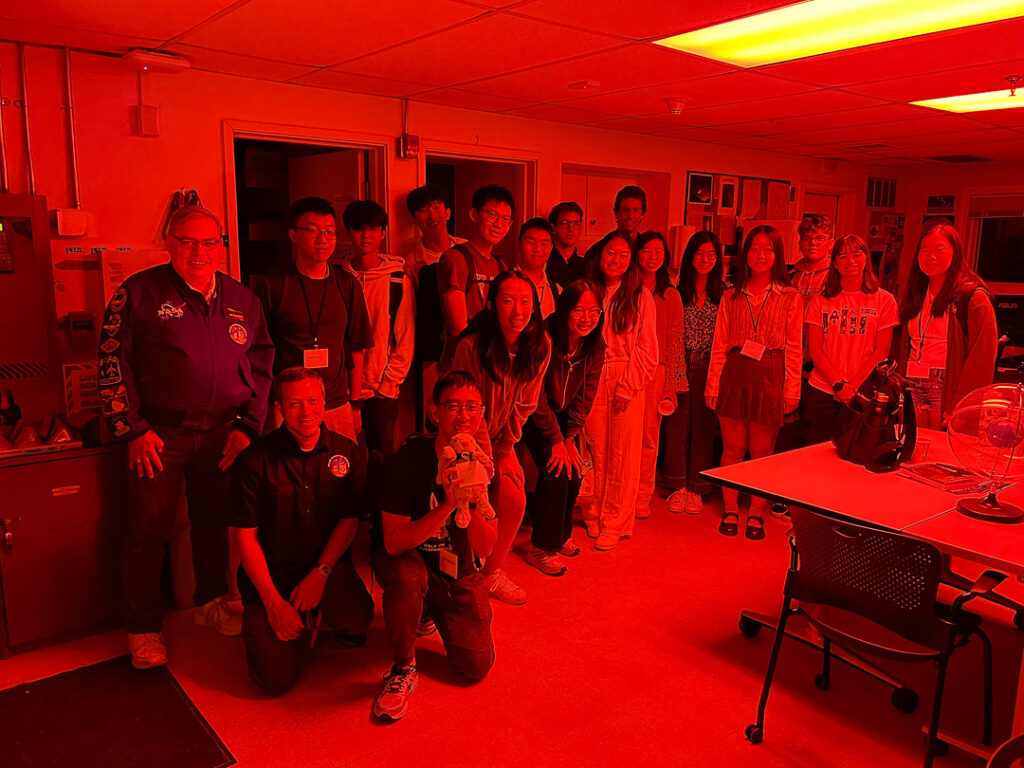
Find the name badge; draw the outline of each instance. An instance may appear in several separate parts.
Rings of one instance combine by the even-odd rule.
[[[315,348],[309,349],[303,351],[303,366],[310,369],[327,368],[329,364],[329,351],[326,349]]]
[[[907,378],[924,379],[930,378],[931,367],[928,362],[916,362],[909,359],[907,369]]]
[[[439,563],[442,573],[449,576],[454,579],[458,579],[458,558],[451,550],[445,549],[439,549]]]
[[[761,360],[765,351],[765,346],[751,339],[747,339],[744,343],[740,351],[742,356],[758,361]]]

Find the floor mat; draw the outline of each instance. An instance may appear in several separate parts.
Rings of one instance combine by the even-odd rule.
[[[68,766],[79,768],[133,766],[148,768],[221,768],[235,764],[235,760],[165,666],[145,671],[134,670],[127,655],[59,675],[0,691],[0,721],[3,733],[3,764],[5,768]]]

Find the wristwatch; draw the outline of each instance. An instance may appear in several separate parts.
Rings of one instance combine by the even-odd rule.
[[[838,393],[849,383],[845,380],[841,379],[832,385],[832,389],[834,393]]]
[[[322,575],[326,578],[328,578],[332,572],[332,567],[324,563],[317,563],[317,569],[321,575]]]

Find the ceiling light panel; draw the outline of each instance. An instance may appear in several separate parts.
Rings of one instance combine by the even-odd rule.
[[[915,105],[956,113],[966,113],[1019,108],[1024,107],[1024,90],[1012,96],[1008,87],[1001,90],[961,95],[943,98],[910,102]]]

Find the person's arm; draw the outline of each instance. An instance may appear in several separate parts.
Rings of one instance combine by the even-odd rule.
[[[385,549],[390,555],[398,555],[416,548],[428,540],[441,525],[445,523],[454,510],[454,503],[450,500],[451,494],[447,494],[448,498],[441,502],[424,516],[414,520],[406,516],[390,513],[382,509],[382,530]]]
[[[875,343],[871,351],[852,376],[848,385],[855,392],[866,379],[878,364],[887,358],[892,342],[894,327],[889,327],[876,329]]]
[[[669,312],[667,328],[666,372],[664,394],[674,398],[677,393],[686,392],[689,388],[686,369],[685,348],[685,332],[683,308],[681,298],[676,288],[670,288],[666,293],[666,302]]]
[[[717,407],[720,379],[728,349],[730,329],[729,324],[729,302],[732,302],[732,291],[728,291],[723,294],[718,307],[716,323],[709,362],[709,367],[705,390],[705,399],[709,408],[713,410]]]
[[[824,349],[824,331],[823,327],[812,322],[806,322],[806,326],[808,345],[808,351],[816,371],[830,384],[839,380],[840,376],[831,363]]]
[[[362,400],[364,372],[364,351],[374,346],[373,333],[362,287],[358,279],[347,272],[341,272],[336,280],[346,280],[349,300],[347,302],[349,313],[345,331],[344,360],[347,370],[350,401]],[[340,281],[339,290],[343,290]]]
[[[561,432],[557,419],[546,394],[542,393],[538,401],[536,410],[530,417],[534,424],[544,437],[552,446],[562,442],[564,438]]]
[[[647,383],[653,379],[659,363],[659,344],[657,336],[657,321],[654,300],[649,291],[642,289],[640,298],[635,340],[630,351],[630,356],[623,376],[616,386],[615,394],[617,399],[630,401],[638,395]]]
[[[452,338],[456,338],[466,327],[469,319],[465,293],[468,277],[468,266],[461,252],[455,249],[449,249],[442,256],[438,266],[438,286],[446,325]]]
[[[494,544],[497,538],[497,516],[487,521],[475,508],[471,508],[471,515],[469,524],[466,530],[469,543],[476,555],[481,559],[486,559],[492,552]]]
[[[506,453],[512,450],[515,444],[519,442],[522,437],[522,430],[527,419],[537,409],[539,400],[544,398],[543,389],[544,378],[550,360],[551,350],[551,345],[546,336],[543,337],[546,349],[543,361],[535,375],[520,386],[516,388],[517,392],[514,403],[509,414],[508,422],[501,430],[496,441],[495,450],[500,453]]]
[[[568,408],[568,420],[566,434],[566,439],[574,439],[581,435],[584,429],[586,419],[590,412],[596,397],[604,366],[605,348],[601,345],[586,363],[586,368],[583,384]]]
[[[799,294],[794,292],[783,297],[788,303],[785,320],[786,324],[785,363],[783,394],[785,412],[789,413],[796,409],[799,403],[802,378],[803,350],[803,302]]]
[[[951,402],[945,404],[945,411],[950,412],[961,399],[974,389],[992,383],[998,349],[998,330],[993,306],[987,294],[981,290],[975,290],[968,305],[967,325],[968,329],[967,352],[962,368],[956,391]],[[949,323],[959,323],[959,319],[951,312]]]
[[[245,354],[251,375],[251,397],[240,407],[237,419],[236,431],[244,432],[250,440],[261,435],[268,408],[269,397],[273,376],[273,365],[275,350],[268,329],[262,304],[258,300],[251,303],[254,319],[252,333],[253,339]]]
[[[402,298],[397,311],[394,327],[395,333],[395,342],[391,349],[382,374],[379,392],[383,397],[398,398],[399,388],[408,375],[414,354],[415,322],[415,288],[410,277],[406,274],[403,278],[403,287]]]
[[[358,517],[342,518],[334,528],[318,560],[317,565],[323,564],[332,568],[348,548],[355,536],[358,526]],[[328,577],[321,572],[319,567],[314,567],[292,591],[289,597],[290,601],[298,611],[310,610],[319,605]]]

